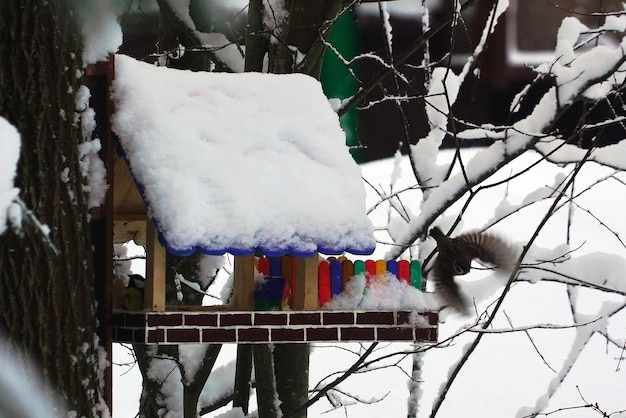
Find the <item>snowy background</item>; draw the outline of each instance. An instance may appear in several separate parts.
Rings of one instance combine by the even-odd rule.
[[[625,410],[626,377],[620,347],[607,343],[601,334],[608,332],[623,344],[626,333],[624,311],[603,320],[602,314],[624,305],[624,296],[610,296],[594,290],[578,290],[576,308],[579,322],[596,321],[585,327],[571,328],[572,316],[565,286],[546,281],[536,283],[524,282],[516,284],[504,303],[502,311],[520,331],[503,334],[494,332],[512,328],[505,315],[498,316],[492,327],[494,334],[486,337],[459,376],[440,411],[441,417],[525,416],[523,408],[541,404],[546,411],[597,403],[602,410],[610,412]],[[334,394],[350,404],[349,393],[372,402],[335,409],[324,399],[310,409],[309,416],[345,417],[406,416],[412,356],[401,353],[412,348],[409,344],[380,345],[372,358],[398,353],[389,359],[374,363],[370,371],[352,376],[340,387],[346,394]],[[582,210],[575,210],[575,225],[571,230],[571,248],[578,261],[572,268],[571,274],[602,282],[610,277],[621,280],[622,290],[626,285],[623,276],[626,266],[622,258],[626,250],[620,241],[595,218]],[[439,340],[444,346],[428,351],[423,358],[423,379],[420,416],[428,416],[431,404],[453,365],[475,334],[469,333],[454,339],[447,340],[473,324],[473,319],[443,312]],[[513,206],[537,195],[538,184],[548,187],[569,171],[544,162],[534,167],[530,175],[521,178],[509,186],[493,187],[464,217],[463,230],[485,226],[504,197]],[[619,206],[611,203],[614,196],[623,192],[626,175],[619,174],[596,185],[576,201],[582,207],[593,208],[593,214],[617,232],[626,233],[626,221]],[[367,345],[346,344],[342,345],[316,345],[311,358],[310,383],[312,387],[328,376],[348,368]],[[136,414],[141,382],[138,368],[114,366],[114,418],[131,418]],[[563,256],[568,250],[564,247],[569,209],[565,207],[549,221],[536,243],[538,253],[551,258]],[[363,175],[373,184],[388,186],[392,173],[401,173],[395,186],[399,190],[412,184],[409,160],[405,157],[399,161],[388,160],[362,165]],[[521,214],[496,229],[517,243],[528,239],[539,219],[544,215],[550,199],[526,207]],[[492,303],[505,281],[487,272],[476,270],[460,280],[463,289],[478,300],[482,308]],[[233,368],[225,365],[234,358],[235,345],[228,345],[222,350],[217,366],[225,366],[214,371],[204,397],[208,399],[224,385],[232,385]],[[598,180],[614,173],[591,162],[583,170],[577,179],[577,189],[583,190]],[[420,192],[406,193],[401,201],[413,212],[419,207]],[[529,154],[516,161],[511,170],[521,170],[541,157],[537,154]],[[590,408],[577,408],[562,412],[560,416],[575,417],[593,416]],[[116,345],[113,359],[118,364],[130,361],[127,349]],[[370,215],[377,226],[387,222],[386,208],[379,207]],[[578,359],[566,376],[560,369],[571,359]],[[520,278],[534,281],[540,277],[528,269]],[[378,195],[369,189],[368,208],[377,203]],[[556,393],[549,402],[542,399],[553,387]],[[451,154],[444,152],[440,158],[445,161]],[[524,330],[526,326],[548,328]],[[385,252],[384,246],[379,246],[379,256]],[[463,152],[468,157],[477,150]]]
[[[493,148],[462,152],[463,159],[479,154],[470,168],[471,179],[483,180],[494,164],[503,164],[506,153],[521,154],[513,163],[507,163],[466,209],[464,195],[442,214],[438,212],[446,198],[457,193],[464,184],[458,174],[429,194],[427,204],[420,190],[410,189],[394,205],[403,208],[409,223],[388,215],[388,204],[378,204],[379,193],[394,193],[415,183],[406,157],[362,165],[363,177],[378,190],[367,188],[371,219],[380,229],[378,239],[389,243],[388,230],[399,242],[434,222],[443,226],[451,225],[457,214],[463,210],[463,221],[454,232],[491,226],[521,246],[527,243],[557,197],[575,196],[575,205],[562,198],[560,209],[548,219],[523,262],[523,269],[486,334],[455,378],[438,415],[443,417],[528,416],[533,410],[568,417],[590,417],[602,410],[613,417],[626,416],[624,356],[626,340],[626,318],[624,312],[626,292],[626,246],[621,238],[626,234],[626,224],[622,203],[626,185],[626,144],[607,147],[590,155],[590,162],[584,164],[569,188],[562,187],[572,172],[572,164],[560,168],[545,161],[533,166],[541,157],[536,152],[521,152],[534,140],[534,148],[562,163],[583,159],[585,151],[565,144],[559,139],[539,135],[560,106],[573,99],[579,90],[589,100],[599,99],[624,82],[624,41],[582,48],[582,39],[594,34],[574,19],[567,19],[559,32],[552,64],[537,69],[553,76],[560,87],[547,93],[531,115],[517,123],[514,130],[488,126],[476,127],[460,134],[465,140],[485,136],[499,139]],[[347,405],[357,397],[364,402],[334,409],[326,400],[316,403],[308,415],[334,417],[407,416],[412,358],[409,344],[378,345],[368,369],[350,377],[332,396]],[[419,359],[423,367],[421,391],[416,392],[421,416],[428,416],[460,357],[467,353],[476,337],[475,317],[463,318],[442,312],[438,347],[428,350]],[[110,16],[85,22],[86,46],[83,56],[85,63],[94,62],[115,51],[121,42],[121,30],[114,20],[122,11],[114,2],[90,2],[95,17]],[[114,353],[114,417],[135,417],[142,383],[137,368],[129,364],[128,350],[118,345]],[[14,168],[19,148],[19,135],[0,118],[0,232],[6,225],[7,209],[12,207],[18,192],[13,185]],[[351,365],[367,345],[317,345],[312,354],[311,387]],[[440,180],[445,168],[437,165],[451,160],[450,152],[436,153],[448,120],[433,110],[428,115],[433,131],[413,149],[425,179]],[[460,280],[463,291],[475,302],[479,314],[497,298],[505,282],[488,271],[476,269]],[[445,112],[470,69],[469,65],[458,75],[434,73],[429,106]],[[222,352],[202,399],[206,401],[231,384],[235,346],[229,345]],[[601,29],[622,32],[626,26],[624,17],[613,16],[608,18]],[[605,81],[587,89],[590,82],[608,70],[618,70]],[[399,248],[380,244],[376,255],[393,255]],[[430,239],[420,245],[419,253],[427,255],[434,246]],[[199,348],[191,346],[184,350],[190,364]],[[493,13],[500,17],[509,2],[501,0]],[[173,373],[164,384],[181,387]],[[518,173],[524,174],[497,185],[497,181]],[[392,28],[387,25],[390,47]],[[606,123],[622,123],[616,119]]]
[[[537,67],[536,71],[554,78],[555,86],[547,91],[530,113],[508,127],[472,126],[455,134],[467,142],[479,137],[496,139],[492,146],[461,152],[459,161],[451,152],[440,152],[441,142],[448,131],[448,111],[471,69],[472,59],[457,75],[442,68],[433,71],[426,100],[430,132],[411,149],[416,171],[412,171],[406,156],[361,166],[367,184],[369,215],[379,229],[377,255],[395,259],[406,249],[426,260],[433,247],[432,240],[412,241],[435,223],[447,231],[461,213],[462,222],[455,226],[454,234],[473,228],[493,228],[523,248],[528,242],[520,273],[500,306],[495,302],[500,296],[507,280],[480,268],[459,280],[466,296],[475,303],[475,315],[467,318],[442,312],[438,345],[413,358],[410,345],[392,344],[381,346],[370,356],[367,370],[361,370],[331,393],[332,402],[320,401],[310,409],[310,416],[392,416],[404,416],[417,402],[420,416],[429,416],[434,407],[442,417],[526,416],[557,411],[570,417],[585,417],[598,411],[615,416],[626,414],[623,397],[626,387],[622,363],[625,341],[624,314],[626,246],[620,237],[626,232],[622,208],[615,201],[624,192],[626,160],[623,142],[588,153],[553,136],[551,122],[564,107],[581,96],[588,100],[600,100],[624,82],[624,44],[591,42],[592,31],[573,18],[566,18],[559,31],[551,64]],[[349,367],[367,346],[351,345],[316,346],[312,356],[310,387],[315,388]],[[609,16],[599,30],[622,32],[626,26],[625,17]],[[230,373],[214,373],[212,389],[229,384]],[[410,381],[412,362],[422,363],[417,387]],[[509,2],[499,1],[492,11],[494,20],[503,15]],[[486,29],[472,57],[479,56],[490,30]],[[421,186],[435,186],[422,192],[414,187],[416,174]],[[223,352],[221,365],[232,359],[232,353]],[[519,95],[511,105],[511,112],[519,111]],[[484,312],[499,307],[492,321]],[[391,26],[386,27],[391,49]],[[602,123],[621,123],[620,117]],[[399,192],[396,199],[387,196]]]

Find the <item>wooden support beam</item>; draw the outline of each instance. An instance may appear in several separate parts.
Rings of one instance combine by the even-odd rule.
[[[122,215],[116,216],[113,220],[113,243],[125,243],[132,240],[138,245],[146,247],[146,233],[147,215],[143,214],[143,215],[130,216]]]
[[[233,306],[235,310],[250,311],[254,309],[254,292],[255,288],[254,275],[254,255],[248,256],[234,256],[233,289]]]
[[[297,267],[296,274],[296,292],[294,296],[295,303],[294,309],[299,310],[318,310],[318,274],[319,256],[317,253],[310,257],[300,257],[296,258]]]
[[[165,287],[166,279],[166,251],[159,242],[156,228],[151,220],[147,220],[146,242],[146,253],[147,257],[146,264],[146,280],[144,296],[144,305],[147,310],[152,311],[165,311],[166,307]]]
[[[113,102],[108,98],[114,74],[114,65],[112,55],[109,60],[88,65],[85,70],[86,76],[86,83],[92,93],[89,104],[95,112],[97,123],[92,137],[99,137],[102,145],[99,154],[106,168],[106,182],[109,186],[103,205],[91,209],[91,227],[94,256],[93,261],[95,281],[95,291],[98,304],[97,309],[99,343],[106,353],[108,366],[103,370],[104,384],[104,390],[103,397],[112,415],[112,366],[113,362],[112,355],[113,329],[111,324],[112,320],[113,253],[113,205],[114,183],[113,179],[114,153],[113,135],[110,125],[110,118],[113,111]]]

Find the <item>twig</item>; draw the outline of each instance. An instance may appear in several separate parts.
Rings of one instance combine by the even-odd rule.
[[[552,216],[561,196],[557,197],[542,219],[531,237],[519,256],[518,263],[511,273],[507,282],[491,313],[488,318],[482,326],[483,330],[489,328],[510,289],[513,282],[516,277],[523,259],[545,225]],[[434,418],[437,414],[448,392],[455,381],[459,373],[482,339],[485,333],[479,333],[453,369],[439,396],[436,400],[430,417]],[[590,148],[583,159],[577,164],[569,181],[571,183],[584,164],[594,148]],[[569,187],[568,183],[565,187]]]
[[[324,396],[328,391],[332,389],[352,375],[372,352],[373,352],[378,343],[374,341],[368,348],[362,356],[349,368],[340,376],[323,388],[318,391],[318,393],[311,398],[305,403],[299,407],[290,415],[284,418],[294,418],[298,416],[301,411],[305,410]]]
[[[545,358],[542,354],[539,349],[535,343],[533,338],[531,337],[528,329],[524,329],[523,331],[526,335],[529,341],[543,362],[552,372],[557,373],[557,371],[552,367],[549,364]],[[507,311],[503,311],[503,313],[506,317],[507,321],[512,328],[514,328],[510,316],[505,312]],[[538,328],[542,328],[541,326]]]

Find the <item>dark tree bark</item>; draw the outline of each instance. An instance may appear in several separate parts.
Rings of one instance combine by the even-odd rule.
[[[202,42],[197,35],[196,31],[186,25],[175,12],[167,1],[161,0],[156,0],[159,6],[160,12],[159,45],[159,53],[172,53],[181,45],[185,47],[185,52],[183,56],[178,59],[169,60],[168,66],[172,68],[185,69],[193,71],[209,71],[211,65],[215,65],[216,71],[233,72],[225,63],[221,62],[214,52],[203,48]]]
[[[327,37],[334,21],[341,9],[342,0],[287,0],[285,4],[288,11],[287,19],[282,25],[279,32],[273,35],[278,37],[278,41],[270,44],[268,56],[270,65],[269,72],[276,73],[285,73],[302,72],[319,79],[325,45],[322,41],[322,37]],[[308,410],[298,408],[308,401],[309,367],[310,344],[279,344],[273,348],[273,361],[276,390],[281,404],[282,415],[297,418],[306,418]],[[307,56],[300,62],[296,62],[293,50],[293,46]],[[257,371],[257,387],[263,385]],[[261,418],[270,418],[276,415],[260,414]],[[265,399],[268,403],[274,399]],[[261,394],[259,394],[259,404],[261,401]],[[247,54],[253,53],[247,49]]]
[[[299,408],[308,401],[309,375],[309,365],[310,345],[301,343],[299,344],[279,344],[274,347],[274,355],[276,386],[277,391],[281,404],[282,415],[287,417],[300,418],[307,418],[307,410]]]
[[[181,369],[181,374],[183,374],[183,394],[184,418],[196,418],[198,415],[198,402],[203,389],[214,366],[222,346],[221,344],[212,344],[207,346],[202,363],[192,380],[187,378]]]
[[[253,365],[253,346],[250,344],[239,344],[237,347],[235,376],[233,392],[233,407],[240,407],[245,414],[248,414],[249,410],[249,402],[251,386],[251,381]]]
[[[273,365],[273,359],[271,346],[264,344],[260,344],[252,347],[255,370],[255,377],[258,411],[259,418],[272,418],[278,416],[278,407],[275,402],[277,392],[276,381]]]
[[[73,122],[76,106],[76,92],[81,82],[75,74],[81,67],[81,32],[75,20],[77,14],[74,0],[41,1],[37,0],[3,0],[0,4],[0,115],[16,126],[21,135],[21,149],[16,181],[22,200],[34,217],[25,217],[22,231],[9,230],[0,237],[0,327],[3,341],[15,347],[32,366],[24,368],[41,375],[50,393],[78,416],[93,417],[98,415],[99,384],[97,370],[95,296],[87,202],[82,190],[78,146],[82,141],[80,127]],[[42,232],[33,221],[35,217],[49,228],[49,236]],[[69,169],[68,181],[62,181],[61,172]]]
[[[161,383],[151,379],[148,374],[148,370],[152,359],[152,353],[145,344],[134,344],[133,348],[139,369],[142,375],[142,390],[140,398],[140,403],[138,415],[143,418],[158,418],[160,405],[158,404],[157,399],[161,399],[163,396],[160,391],[161,387]]]
[[[278,38],[277,42],[273,42],[269,54],[270,67],[268,72],[280,74],[298,72],[307,74],[319,79],[325,45],[323,41],[329,36],[329,31],[342,7],[342,0],[286,0],[285,4],[288,11],[287,19],[283,24],[279,33],[275,34]],[[305,56],[301,62],[297,62],[293,47]]]

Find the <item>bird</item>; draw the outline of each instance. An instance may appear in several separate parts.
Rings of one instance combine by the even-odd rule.
[[[477,259],[483,263],[494,266],[501,271],[508,272],[512,271],[517,261],[517,255],[512,245],[504,238],[492,232],[469,231],[454,237],[447,237],[440,228],[435,226],[429,231],[429,235],[437,241],[438,255],[434,262],[431,272],[431,277],[435,285],[435,290],[447,305],[462,314],[469,315],[469,304],[462,295],[458,285],[454,279],[454,276],[469,274],[472,260]]]
[[[144,301],[145,279],[144,277],[138,274],[131,274],[127,276],[129,278],[126,295],[125,295],[123,304],[123,308],[130,311],[136,311],[144,309]]]
[[[124,310],[135,311],[144,309],[144,298],[145,278],[138,274],[127,274],[129,275],[119,276],[114,278],[112,292],[113,290],[113,308],[117,310]]]

